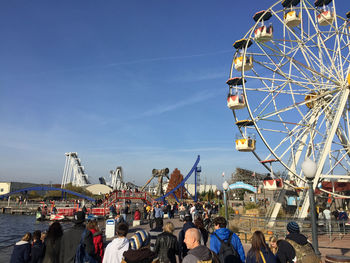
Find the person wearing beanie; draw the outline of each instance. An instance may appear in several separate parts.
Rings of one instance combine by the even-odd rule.
[[[79,211],[74,214],[73,223],[74,221],[74,226],[65,231],[61,239],[60,252],[60,262],[65,263],[74,263],[77,249],[81,241],[83,233],[85,233],[83,240],[85,246],[85,250],[91,257],[95,258],[95,249],[93,241],[93,236],[91,232],[87,230],[84,223],[85,221],[85,214],[83,211]]]
[[[307,239],[307,237],[300,233],[300,229],[299,225],[294,221],[292,221],[287,224],[287,234],[285,240],[278,240],[277,243],[278,250],[276,256],[281,263],[306,262],[315,262],[315,263],[319,262],[311,244]],[[309,259],[304,258],[300,258],[302,254]]]
[[[130,245],[128,250],[123,253],[123,263],[152,263],[155,258],[156,258],[156,254],[150,250],[150,235],[147,231],[143,230],[139,230],[129,239],[129,243]]]

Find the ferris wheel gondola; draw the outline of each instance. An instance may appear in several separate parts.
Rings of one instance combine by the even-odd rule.
[[[292,182],[299,187],[303,187],[306,181],[302,172],[301,163],[307,158],[313,159],[317,164],[317,168],[314,184],[314,189],[318,186],[319,182],[332,177],[350,180],[350,126],[349,119],[350,99],[349,95],[350,91],[350,43],[349,26],[350,12],[345,19],[336,13],[335,0],[317,0],[314,4],[307,0],[285,0],[277,2],[259,16],[255,24],[241,40],[235,43],[236,50],[233,59],[229,78],[237,77],[237,70],[241,72],[243,93],[245,100],[245,108],[239,110],[233,109],[234,116],[237,122],[243,119],[251,122],[249,126],[238,126],[243,138],[248,130],[254,128],[262,143],[251,152],[261,160],[276,159],[278,167],[284,169],[282,177]],[[256,30],[260,28],[264,17],[270,11],[274,29],[272,38],[266,42],[256,39]],[[305,218],[308,208],[308,198],[307,195],[298,215]],[[330,12],[331,18],[322,13],[326,8]],[[237,65],[237,58],[246,63]],[[266,148],[270,151],[266,155]]]

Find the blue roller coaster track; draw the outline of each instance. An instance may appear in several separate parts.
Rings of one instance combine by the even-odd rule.
[[[180,202],[176,196],[174,192],[180,188],[181,188],[181,192],[184,188],[187,192],[196,203],[198,199],[197,192],[197,177],[200,172],[201,172],[201,168],[198,165],[198,164],[200,160],[200,155],[198,155],[197,159],[192,168],[185,178],[173,189],[169,192],[162,196],[154,200],[157,201],[161,201],[166,202],[166,198],[170,196],[171,194],[175,198],[177,202]],[[195,192],[194,196],[192,195],[191,194],[185,186],[186,181],[190,178],[192,174],[194,174],[195,180]],[[182,198],[182,191],[181,193],[181,200]]]

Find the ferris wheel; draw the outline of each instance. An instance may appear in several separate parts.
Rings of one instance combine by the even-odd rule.
[[[256,13],[253,17],[254,25],[243,38],[234,43],[235,52],[228,82],[229,90],[227,105],[233,112],[241,137],[236,140],[236,149],[242,151],[251,151],[264,164],[264,160],[275,159],[284,170],[284,179],[295,186],[304,187],[305,180],[300,166],[308,157],[317,163],[317,169],[313,185],[315,189],[321,181],[333,179],[350,179],[350,131],[349,118],[350,102],[349,98],[350,76],[349,72],[350,60],[350,13],[346,14],[344,10],[337,14],[335,0],[317,0],[313,3],[307,0],[281,0],[265,10]],[[306,217],[309,204],[307,196],[298,217]],[[256,133],[260,139],[256,140],[248,134]]]

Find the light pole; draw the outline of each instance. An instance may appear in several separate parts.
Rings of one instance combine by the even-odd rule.
[[[316,221],[316,217],[315,204],[313,186],[313,181],[315,177],[317,169],[317,167],[316,163],[308,158],[306,158],[301,167],[304,175],[308,181],[309,191],[310,213],[311,213],[312,235],[312,244],[315,251],[316,255],[320,256],[321,254],[318,248],[318,235]]]
[[[221,193],[218,189],[217,193],[218,203],[218,212],[220,209],[220,199],[219,198]]]
[[[224,193],[224,197],[225,213],[225,217],[227,223],[228,221],[228,213],[227,198],[227,191],[229,187],[229,185],[227,181],[226,180],[223,184]]]

